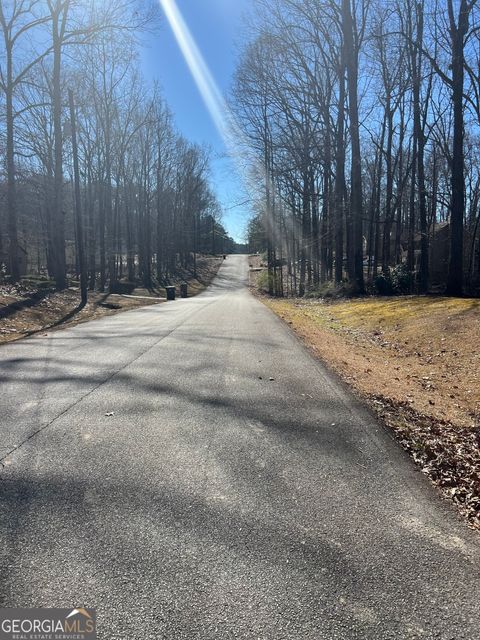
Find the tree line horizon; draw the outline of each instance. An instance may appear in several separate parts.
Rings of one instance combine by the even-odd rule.
[[[15,283],[23,276],[22,256],[28,252],[28,268],[54,280],[57,290],[68,286],[68,276],[81,276],[83,288],[115,291],[120,280],[141,281],[145,287],[167,282],[179,267],[196,271],[196,254],[234,252],[235,244],[221,223],[222,209],[210,183],[210,148],[189,142],[176,130],[172,114],[158,88],[147,83],[139,72],[139,46],[143,32],[158,29],[159,5],[131,0],[104,0],[101,4],[84,0],[0,0],[0,155],[4,169],[0,177],[0,260],[3,264],[3,278]]]
[[[230,96],[233,114],[244,132],[245,160],[252,168],[255,209],[247,231],[250,250],[266,252],[267,287],[271,295],[305,295],[331,283],[349,293],[445,293],[449,295],[480,294],[480,18],[477,0],[255,0],[242,46]],[[60,290],[68,284],[68,275],[83,273],[87,287],[114,290],[121,279],[164,282],[180,267],[194,267],[197,253],[231,252],[238,248],[221,223],[221,208],[209,179],[210,150],[189,142],[176,131],[171,112],[157,87],[148,85],[138,71],[138,47],[143,32],[158,28],[158,5],[132,0],[105,0],[101,4],[84,0],[2,0],[0,7],[0,153],[4,170],[0,178],[0,260],[3,278],[16,283],[22,275],[22,256],[28,252],[30,269],[49,275]]]
[[[378,292],[426,293],[433,291],[455,296],[480,294],[480,14],[477,0],[255,0],[256,13],[249,26],[249,41],[243,46],[232,93],[232,107],[255,156],[259,184],[257,212],[248,226],[250,248],[266,253],[270,295],[300,295],[320,289],[327,281],[353,293]]]

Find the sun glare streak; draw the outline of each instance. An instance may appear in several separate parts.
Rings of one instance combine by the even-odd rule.
[[[267,184],[271,192],[275,192],[277,196],[277,203],[282,201],[270,177],[266,172],[264,166],[247,151],[250,147],[246,138],[235,117],[218,87],[177,5],[175,0],[158,0],[197,87],[215,125],[224,143],[229,156],[235,161],[238,172],[249,195],[251,202],[258,202],[260,189]],[[266,227],[274,229],[279,226],[272,211],[264,210]],[[290,227],[298,227],[290,218],[286,224]],[[294,230],[297,235],[301,233],[300,226]],[[281,235],[280,229],[275,230]]]
[[[232,146],[232,140],[237,128],[234,124],[232,116],[229,111],[224,98],[217,85],[197,45],[174,0],[158,0],[163,10],[186,62],[208,110],[219,133],[230,151]]]

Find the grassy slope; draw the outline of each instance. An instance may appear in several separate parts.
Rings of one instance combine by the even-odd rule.
[[[473,526],[480,527],[480,300],[409,296],[390,298],[375,298],[327,303],[316,300],[275,300],[263,298],[264,302],[289,324],[322,359],[348,382],[377,412],[394,431],[402,443],[429,476],[459,505]]]

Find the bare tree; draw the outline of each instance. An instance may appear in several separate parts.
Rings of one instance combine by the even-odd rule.
[[[15,150],[15,139],[14,134],[15,118],[19,116],[21,112],[15,110],[14,102],[15,92],[26,79],[32,70],[49,52],[48,48],[39,53],[33,52],[32,56],[25,58],[19,63],[19,57],[16,53],[18,49],[24,47],[24,41],[28,40],[31,30],[39,27],[48,21],[49,17],[42,12],[43,8],[39,0],[11,0],[0,3],[0,24],[2,32],[5,57],[4,62],[0,61],[0,87],[5,95],[6,118],[5,116],[6,134],[7,203],[10,274],[13,281],[17,281],[19,277],[19,254],[17,219],[16,185]]]

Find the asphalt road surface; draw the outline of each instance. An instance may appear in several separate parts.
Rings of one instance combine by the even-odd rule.
[[[198,297],[143,308],[0,347],[1,413],[0,459],[0,606],[56,607],[83,606],[96,607],[100,640],[210,640],[235,638],[262,640],[407,639],[475,640],[480,638],[480,537],[465,526],[375,419],[312,357],[281,321],[251,295],[245,286],[248,265],[246,256],[228,257],[212,287]]]

